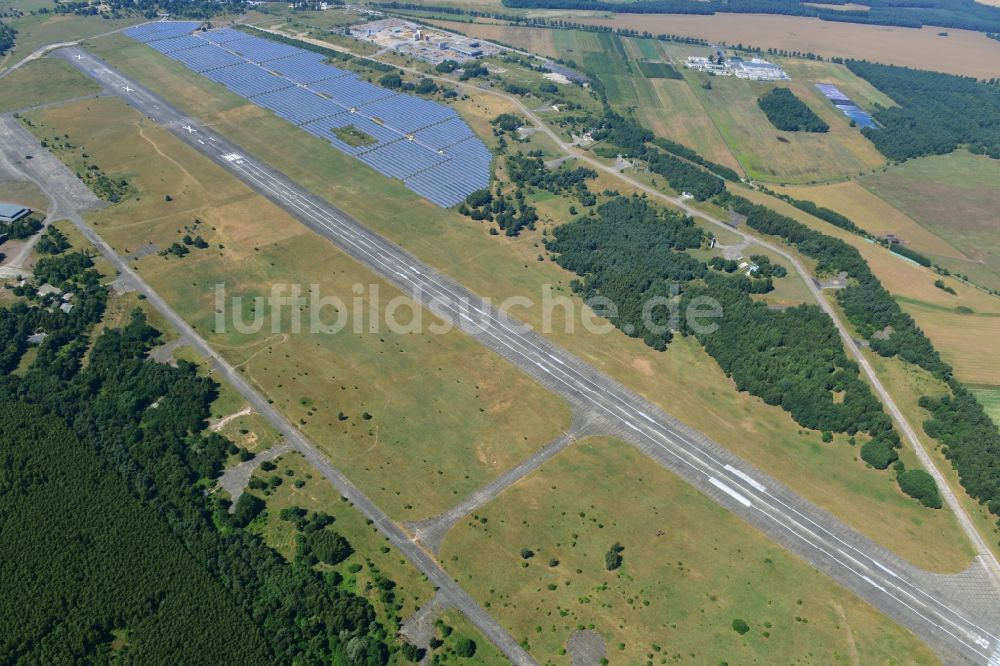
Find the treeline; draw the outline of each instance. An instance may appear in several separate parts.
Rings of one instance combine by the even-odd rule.
[[[888,159],[903,160],[924,155],[948,153],[963,145],[973,152],[1000,160],[1000,88],[967,77],[856,60],[849,60],[844,63],[853,72],[893,99],[899,106],[876,109],[874,116],[882,128],[865,128],[861,131]]]
[[[502,0],[505,7],[527,9],[587,10],[620,13],[679,14],[711,15],[717,13],[755,13],[815,17],[833,21],[918,28],[927,25],[991,32],[1000,31],[1000,10],[972,0],[923,0],[911,3],[901,3],[896,0],[864,0],[865,10],[848,10],[822,7],[821,3],[811,4],[797,0],[704,0],[700,2],[685,0],[643,0],[623,4],[610,0]],[[847,4],[846,0],[836,0],[833,4]]]
[[[758,184],[758,189],[768,194],[784,201],[799,209],[842,229],[867,238],[871,238],[870,234],[858,226],[848,217],[831,209],[818,205],[814,202],[793,197],[785,193],[772,190]]]
[[[253,26],[242,24],[233,24],[233,28],[255,36],[267,39],[324,55],[331,60],[350,61],[354,56],[348,53],[290,37],[259,29]]]
[[[962,485],[971,496],[987,506],[990,512],[1000,517],[1000,432],[995,424],[984,411],[982,406],[970,392],[956,382],[951,382],[952,395],[936,399],[925,396],[920,399],[920,406],[929,411],[930,417],[923,425],[928,435],[942,442],[942,450],[957,471]]]
[[[933,262],[928,258],[922,254],[912,249],[897,243],[889,244],[890,251],[912,260],[925,267],[931,267]]]
[[[769,120],[777,129],[785,131],[801,131],[819,133],[824,133],[829,130],[829,126],[788,88],[776,87],[758,98],[758,104]]]
[[[596,77],[591,76],[592,82],[605,102],[605,113],[592,131],[592,135],[595,140],[605,140],[625,154],[647,162],[650,171],[664,177],[671,188],[679,192],[689,192],[700,202],[724,191],[725,187],[723,178],[693,164],[648,144],[655,141],[654,134],[633,120],[613,112],[607,102],[603,88]]]
[[[0,311],[0,460],[0,530],[5,535],[0,571],[10,590],[0,602],[0,661],[42,663],[104,662],[110,658],[127,663],[216,663],[386,664],[397,648],[368,602],[303,562],[288,562],[241,525],[259,509],[228,514],[229,502],[202,492],[237,447],[205,426],[219,387],[187,361],[172,367],[146,358],[160,336],[137,310],[122,328],[106,330],[91,343],[90,334],[103,315],[106,293],[88,255],[70,251],[41,259],[35,267],[36,281],[14,292],[25,300]],[[74,295],[71,313],[52,306],[58,295],[38,295],[36,286],[45,280]],[[29,334],[45,332],[35,359],[13,374],[22,363]]]
[[[654,137],[653,143],[667,152],[683,158],[701,166],[729,181],[739,182],[740,178],[739,174],[731,168],[709,161],[693,150],[679,143],[660,137]]]
[[[856,249],[844,241],[825,235],[771,209],[727,192],[715,199],[719,204],[746,216],[748,226],[762,233],[778,236],[818,262],[817,272],[846,272],[851,279],[851,284],[837,292],[837,298],[845,313],[860,335],[869,341],[872,349],[884,357],[898,355],[905,360],[920,366],[939,377],[947,379],[951,371],[923,333],[872,273],[866,261]]]
[[[695,336],[741,391],[747,391],[773,405],[780,405],[802,426],[829,432],[866,433],[871,437],[861,455],[883,469],[895,459],[899,440],[890,420],[859,374],[858,367],[846,357],[838,332],[829,317],[816,306],[802,306],[780,312],[750,298],[762,283],[770,289],[770,275],[782,272],[766,261],[767,276],[758,279],[728,271],[724,261],[713,262],[713,270],[684,251],[701,246],[707,235],[689,217],[653,206],[645,198],[618,196],[598,206],[596,215],[583,217],[555,228],[547,246],[558,264],[582,277],[570,286],[586,300],[601,298],[614,305],[608,319],[629,336],[640,337],[650,346],[661,351],[670,343],[675,330]],[[718,307],[719,316],[706,321],[688,316],[702,302]],[[881,455],[876,457],[865,453],[877,450]],[[676,308],[668,306],[681,296]],[[697,325],[711,325],[707,331]]]
[[[0,56],[6,55],[8,51],[14,47],[17,31],[9,25],[0,22]]]

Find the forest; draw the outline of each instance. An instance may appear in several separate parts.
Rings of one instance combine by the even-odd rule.
[[[857,365],[847,358],[837,330],[827,315],[816,306],[801,306],[777,312],[750,295],[771,288],[771,275],[780,276],[786,269],[761,260],[765,275],[758,279],[735,273],[727,262],[717,257],[711,263],[713,270],[684,250],[700,247],[708,237],[689,217],[654,206],[644,198],[617,196],[598,206],[595,213],[556,227],[546,245],[558,264],[580,276],[570,286],[587,301],[599,297],[615,304],[609,320],[629,336],[639,337],[656,350],[664,350],[677,332],[695,336],[737,387],[787,411],[802,426],[827,432],[866,433],[869,438],[862,450],[862,458],[882,470],[895,460],[899,439],[892,423],[860,375]],[[705,301],[720,304],[722,316],[711,320],[715,330],[700,331],[686,313]]]
[[[758,98],[758,104],[769,120],[778,129],[784,131],[800,131],[822,133],[829,131],[829,125],[820,118],[788,88],[776,87]]]
[[[162,338],[137,309],[125,325],[94,333],[103,316],[107,294],[88,254],[60,251],[37,262],[35,282],[14,291],[23,299],[0,312],[0,418],[5,436],[0,441],[0,552],[0,572],[9,589],[0,604],[0,662],[71,663],[118,661],[125,663],[216,663],[385,664],[399,647],[379,623],[370,604],[304,562],[288,562],[243,526],[245,516],[228,514],[229,501],[201,492],[237,447],[205,426],[219,386],[182,360],[176,367],[147,360],[148,351]],[[57,295],[39,295],[36,288],[43,280],[75,295],[70,314],[51,306]],[[45,332],[34,359],[26,358],[28,334]]]
[[[973,152],[1000,160],[1000,87],[960,76],[856,60],[849,60],[844,63],[853,72],[893,99],[899,106],[877,109],[873,115],[882,127],[862,129],[862,133],[888,158],[900,161],[926,155],[948,153],[963,145]]]
[[[711,15],[717,13],[753,13],[816,17],[832,21],[919,28],[928,25],[988,32],[1000,32],[1000,9],[970,0],[921,0],[917,2],[901,2],[897,0],[856,0],[867,8],[861,10],[830,8],[822,5],[846,5],[850,0],[836,0],[824,3],[810,3],[798,0],[704,0],[697,2],[686,0],[640,0],[624,3],[613,0],[503,0],[503,5],[510,8],[535,9],[584,10],[616,13],[685,14]]]

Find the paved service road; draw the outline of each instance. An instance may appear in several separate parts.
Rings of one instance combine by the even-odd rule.
[[[961,576],[935,576],[921,572],[678,421],[652,404],[515,321],[493,310],[489,304],[285,176],[217,133],[186,116],[134,81],[128,80],[82,49],[71,48],[60,51],[68,60],[180,138],[371,269],[409,293],[437,315],[455,322],[461,329],[570,402],[573,407],[594,414],[608,433],[630,441],[652,458],[903,625],[908,626],[950,663],[1000,663],[1000,598],[980,563]],[[311,449],[321,470],[330,465]],[[298,431],[291,430],[286,435],[294,442]]]

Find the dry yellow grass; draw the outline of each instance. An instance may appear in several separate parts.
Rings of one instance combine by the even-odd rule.
[[[578,22],[589,24],[698,37],[715,42],[750,44],[764,48],[772,47],[792,51],[811,52],[826,56],[852,57],[985,78],[1000,76],[1000,42],[987,38],[983,33],[948,29],[949,37],[938,37],[939,28],[927,27],[920,29],[884,26],[874,26],[826,21],[813,18],[746,14],[719,14],[712,16],[676,15],[623,14],[610,18],[579,18]]]
[[[1000,354],[996,349],[995,341],[1000,340],[1000,316],[965,314],[931,308],[918,303],[903,302],[903,309],[910,313],[934,343],[944,359],[955,368],[956,376],[963,382],[973,384],[996,384],[1000,375]]]

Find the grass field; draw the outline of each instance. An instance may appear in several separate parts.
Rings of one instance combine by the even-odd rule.
[[[1000,236],[997,232],[997,212],[1000,208],[1000,161],[958,151],[949,155],[925,157],[909,161],[861,179],[864,187],[904,213],[930,232],[944,239],[962,253],[967,261],[954,262],[949,268],[958,272],[967,273],[976,281],[1000,290]]]
[[[1000,387],[996,386],[974,386],[969,388],[984,407],[987,413],[994,422],[1000,427]]]
[[[29,63],[0,80],[0,113],[82,96],[100,92],[100,87],[61,59],[44,58]]]
[[[685,69],[684,77],[742,166],[753,179],[791,183],[808,183],[852,176],[883,164],[884,160],[871,144],[833,107],[820,99],[819,91],[802,80],[780,85],[789,87],[830,125],[829,133],[781,132],[774,127],[757,105],[757,98],[775,87],[773,83],[755,82],[729,77],[712,77],[710,91],[700,86],[706,75]]]
[[[773,663],[777,656],[785,663],[933,663],[936,658],[913,636],[659,467],[653,466],[633,448],[611,439],[587,439],[574,445],[455,528],[445,540],[440,557],[442,564],[544,663],[569,664],[571,659],[562,651],[571,632],[589,627],[603,636],[610,662]],[[605,569],[605,554],[615,542],[624,547],[622,568],[612,573]],[[741,637],[731,627],[737,617],[750,624],[750,632]],[[534,556],[523,560],[521,549],[530,549]]]
[[[938,308],[929,307],[924,303],[901,300],[902,307],[916,320],[946,361],[954,367],[956,375],[961,381],[973,384],[995,384],[1000,376],[1000,354],[993,344],[983,342],[1000,340],[1000,314],[964,314]]]
[[[945,383],[919,368],[895,358],[887,359],[866,351],[868,359],[915,431],[927,451],[974,523],[980,531],[996,556],[1000,558],[1000,528],[997,523],[997,517],[989,512],[984,506],[973,500],[963,491],[957,472],[941,451],[940,442],[929,437],[922,427],[929,414],[919,406],[919,398],[924,395],[940,397],[951,393]],[[1000,398],[998,387],[983,387],[977,395],[987,402],[988,410],[991,398]],[[908,451],[904,451],[907,455],[900,457],[909,469],[916,466],[915,456]]]
[[[28,11],[44,7],[51,7],[51,3],[33,0],[3,0],[0,4],[0,13],[8,8],[15,7],[24,12],[26,16],[6,21],[18,31],[13,49],[4,56],[0,57],[0,70],[12,65],[41,47],[50,44],[76,40],[106,33],[147,20],[140,17],[118,20],[106,20],[96,16],[80,16],[69,14],[58,15],[53,13],[31,15]]]
[[[85,138],[89,158],[114,177],[124,176],[133,184],[138,196],[92,216],[97,229],[119,252],[126,253],[149,241],[164,249],[178,240],[195,219],[203,220],[196,231],[212,245],[181,259],[150,255],[134,262],[139,271],[168,301],[253,382],[377,502],[396,517],[419,519],[439,512],[555,437],[569,421],[567,406],[471,339],[455,331],[442,335],[355,334],[354,321],[363,318],[375,288],[384,303],[399,293],[306,229],[160,129],[113,99],[50,108],[32,115],[36,130],[42,137],[55,131]],[[339,335],[310,332],[311,309],[304,309],[302,334],[292,333],[287,308],[282,330],[240,334],[229,320],[223,333],[216,331],[215,285],[223,284],[229,294],[248,297],[267,294],[271,284],[318,285],[322,296],[337,296],[350,306],[350,325]],[[360,308],[354,305],[354,285],[364,285]],[[223,415],[240,409],[234,404]]]
[[[565,333],[563,310],[555,310],[552,339],[647,397],[669,412],[722,443],[883,544],[924,567],[944,571],[963,570],[969,563],[967,547],[955,523],[901,495],[888,476],[864,469],[849,447],[820,445],[820,434],[801,431],[783,411],[737,391],[711,358],[689,340],[677,340],[666,353],[655,352],[637,340],[618,334],[596,335],[579,329]],[[100,41],[100,54],[173,100],[186,111],[214,125],[252,152],[403,246],[433,267],[445,272],[475,292],[498,301],[517,294],[538,297],[541,285],[551,285],[555,294],[569,296],[571,276],[549,261],[539,262],[541,232],[527,233],[516,239],[489,236],[485,227],[455,213],[435,208],[398,184],[378,175],[306,133],[295,131],[282,120],[248,106],[236,108],[233,97],[213,84],[189,77],[186,69],[155,52],[117,37]],[[543,317],[540,308],[518,309],[516,315],[540,329]],[[463,113],[480,113],[475,104],[460,108]],[[467,116],[474,126],[484,124],[482,116]],[[375,192],[381,205],[370,206]]]
[[[378,590],[371,587],[373,566],[396,583],[395,594],[402,603],[397,619],[403,621],[434,595],[433,586],[394,548],[390,546],[388,540],[356,510],[339,493],[306,459],[296,452],[290,452],[276,459],[277,469],[269,472],[258,469],[253,476],[265,480],[277,475],[284,482],[266,495],[261,491],[248,491],[267,501],[265,518],[253,522],[252,529],[288,560],[294,559],[296,530],[292,522],[280,520],[279,512],[294,505],[310,512],[323,512],[336,519],[330,527],[350,541],[356,553],[332,568],[344,577],[343,585],[354,593],[366,596],[379,613],[380,619],[394,629],[398,628],[396,611],[387,608],[379,601]],[[354,574],[350,570],[355,563],[362,568]],[[303,487],[295,488],[296,481],[304,481]]]
[[[714,43],[748,44],[766,49],[771,47],[792,52],[811,52],[826,56],[850,57],[984,78],[1000,77],[1000,43],[977,32],[948,29],[948,37],[938,37],[939,28],[927,27],[920,29],[835,22],[803,17],[719,13],[713,16],[681,15],[622,14],[609,18],[579,18],[577,22],[647,31],[654,34],[666,33],[702,38]]]
[[[29,181],[0,180],[0,200],[10,202],[17,203],[31,208],[34,210],[45,210],[49,205],[49,198],[35,184]]]

